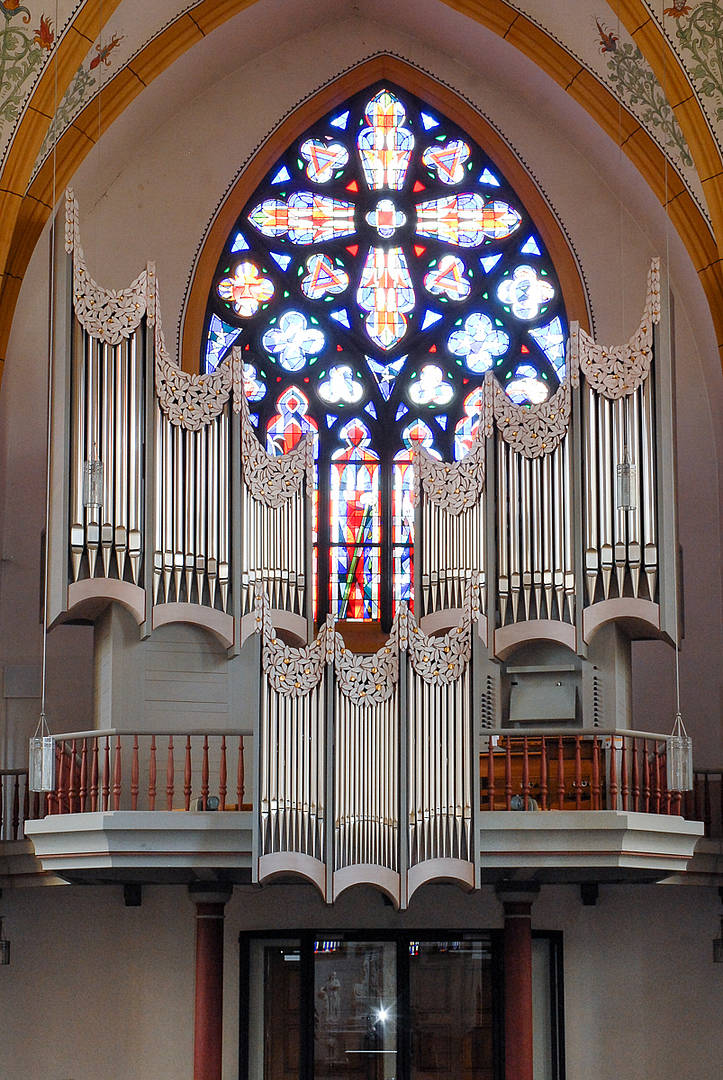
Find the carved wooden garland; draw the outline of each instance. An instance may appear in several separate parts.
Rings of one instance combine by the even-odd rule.
[[[147,310],[149,268],[143,270],[126,290],[108,290],[99,285],[89,274],[80,240],[78,206],[72,189],[68,188],[66,192],[65,251],[73,256],[73,277],[72,284],[74,313],[83,328],[91,337],[108,345],[116,345],[131,335],[138,327]]]
[[[652,258],[648,275],[645,307],[639,326],[626,345],[613,346],[597,345],[590,336],[574,322],[571,328],[571,353],[572,367],[576,376],[578,370],[583,373],[589,385],[597,392],[609,399],[614,400],[632,394],[648,376],[652,360],[653,340],[653,325],[660,322],[660,258]]]
[[[426,682],[439,685],[452,683],[461,677],[470,658],[472,628],[479,614],[479,580],[475,574],[468,584],[462,616],[459,624],[442,636],[431,636],[424,633],[402,603],[399,608],[389,637],[383,646],[372,655],[357,654],[346,648],[342,636],[334,630],[334,620],[330,617],[310,644],[302,648],[287,646],[278,639],[273,626],[267,596],[256,596],[255,607],[256,632],[262,633],[262,666],[270,684],[277,692],[295,697],[306,695],[320,683],[326,663],[334,662],[337,684],[341,692],[356,704],[367,707],[378,705],[390,698],[398,682],[400,652],[408,650],[413,670]]]

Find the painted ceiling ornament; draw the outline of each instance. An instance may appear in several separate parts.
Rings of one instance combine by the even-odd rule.
[[[660,258],[652,259],[648,275],[646,301],[640,325],[626,344],[613,346],[599,345],[575,322],[571,327],[571,365],[575,373],[579,370],[593,389],[607,398],[615,400],[632,394],[648,377],[653,357],[653,326],[660,322]]]
[[[558,387],[557,391],[541,404],[519,405],[513,402],[495,380],[490,380],[493,386],[493,408],[496,425],[503,438],[512,449],[530,459],[539,457],[555,450],[567,433],[570,420],[571,404],[570,383],[567,379]]]
[[[234,408],[241,415],[241,435],[242,479],[253,498],[270,508],[278,508],[298,493],[305,478],[308,492],[313,489],[313,439],[305,435],[290,452],[277,456],[269,454],[260,443],[250,419],[247,396],[242,389],[234,395]],[[232,348],[231,363],[243,369],[242,352],[237,348]]]

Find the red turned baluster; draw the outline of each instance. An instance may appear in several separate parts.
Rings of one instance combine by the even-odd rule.
[[[67,766],[64,741],[59,743],[60,749],[60,757],[58,770],[57,797],[56,803],[57,807],[56,813],[61,814],[66,812],[67,800],[67,792],[66,787],[67,783],[66,774],[66,764]]]
[[[18,840],[20,821],[20,805],[19,790],[20,778],[18,774],[15,774],[13,787],[11,836],[13,840]]]
[[[487,765],[488,801],[488,810],[494,811],[495,789],[494,751],[493,738],[491,735],[488,740]]]
[[[35,792],[33,798],[32,817],[35,821],[40,818],[40,811],[41,793]],[[43,796],[44,802],[46,797]]]
[[[77,794],[76,759],[76,741],[74,738],[71,743],[70,756],[68,772],[68,812],[73,814],[76,810]]]
[[[562,736],[558,736],[557,757],[557,776],[558,798],[558,809],[563,810],[564,806],[565,787],[564,764],[563,741]]]
[[[226,738],[222,735],[221,744],[221,749],[219,773],[219,810],[225,810],[227,791],[227,757]]]
[[[694,774],[693,791],[693,816],[694,820],[702,820],[701,815],[701,801],[700,796],[701,778],[700,774]]]
[[[511,772],[511,747],[509,738],[507,736],[505,750],[505,809],[510,812],[511,806],[512,785]]]
[[[55,790],[47,795],[48,814],[60,814],[60,785],[62,761],[61,745],[59,741],[55,741],[54,745],[55,757]]]
[[[593,810],[601,810],[600,760],[600,753],[599,740],[596,734],[593,740],[592,782],[592,794]]]
[[[638,754],[637,739],[633,739],[632,756],[632,786],[633,800],[632,809],[636,811],[640,809],[640,786],[639,771]]]
[[[91,765],[91,779],[90,788],[91,812],[96,813],[98,809],[99,779],[99,749],[98,738],[94,736],[93,743]]]
[[[548,809],[548,780],[547,757],[547,748],[546,737],[542,735],[541,742],[540,779],[541,809],[545,811]]]
[[[245,785],[244,758],[244,739],[242,734],[239,739],[237,767],[237,802],[239,811],[244,803]]]
[[[116,735],[116,742],[114,760],[113,787],[113,809],[119,811],[122,780],[121,745],[120,735]]]
[[[650,797],[651,793],[650,784],[650,765],[647,748],[647,740],[643,738],[643,812],[649,812],[650,806]]]
[[[173,807],[174,787],[175,780],[174,777],[174,750],[173,737],[171,734],[168,741],[167,765],[166,788],[166,802],[167,810],[171,811]]]
[[[203,743],[202,758],[201,796],[203,811],[207,810],[207,806],[209,789],[209,766],[208,743],[208,736],[205,734]]]
[[[87,800],[87,769],[88,765],[87,760],[87,740],[85,737],[82,742],[80,773],[79,804],[79,811],[83,814],[86,810]]]
[[[658,745],[654,743],[653,760],[653,812],[657,814],[661,813],[661,794],[662,790],[660,770],[660,757]]]
[[[529,810],[529,795],[530,791],[529,774],[529,763],[528,740],[527,735],[523,739],[523,760],[522,783],[523,809]]]
[[[105,736],[102,787],[102,809],[104,812],[109,810],[110,806],[110,745],[109,736]]]
[[[192,787],[192,774],[191,751],[191,738],[189,734],[186,738],[185,751],[184,786],[184,805],[187,812],[190,808],[190,799]]]
[[[135,733],[133,742],[131,776],[131,810],[137,810],[138,801],[139,779],[139,748],[138,735]]]
[[[579,811],[581,809],[582,781],[581,743],[581,737],[577,734],[575,737],[575,809]]]
[[[705,836],[709,838],[711,834],[712,818],[712,809],[710,789],[710,775],[707,771],[704,775],[704,816]]]
[[[149,811],[155,811],[157,776],[156,743],[156,735],[151,735],[149,769],[148,799]]]
[[[628,798],[629,792],[628,777],[627,754],[627,737],[622,735],[621,756],[620,770],[621,775],[622,809],[628,811]]]
[[[671,810],[672,796],[667,784],[667,742],[663,746],[661,756],[661,783],[663,795],[663,812],[667,815],[671,815]]]
[[[609,779],[610,795],[610,809],[616,810],[618,797],[617,763],[616,736],[611,736],[610,757]]]

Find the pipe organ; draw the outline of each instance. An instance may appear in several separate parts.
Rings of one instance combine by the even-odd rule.
[[[244,388],[244,356],[235,348],[211,375],[183,371],[164,345],[154,268],[150,263],[126,291],[110,292],[90,279],[80,243],[76,202],[67,193],[66,256],[56,255],[56,281],[68,281],[66,302],[56,304],[50,564],[50,621],[92,617],[107,603],[119,602],[132,612],[144,638],[173,620],[203,626],[237,654],[254,632],[263,635],[256,747],[258,787],[256,840],[258,880],[289,871],[305,873],[331,900],[351,884],[372,880],[403,905],[417,886],[436,876],[475,884],[481,729],[513,722],[501,691],[508,668],[539,682],[559,670],[579,686],[583,727],[602,723],[600,667],[616,673],[630,663],[618,639],[607,647],[610,661],[589,660],[602,627],[623,627],[629,635],[675,637],[671,382],[669,344],[662,332],[658,260],[651,265],[645,310],[637,332],[625,346],[602,347],[573,323],[567,351],[567,375],[551,398],[539,405],[516,406],[489,372],[480,397],[476,439],[466,457],[455,463],[435,460],[423,449],[414,450],[415,494],[414,616],[400,604],[385,645],[369,656],[352,653],[330,620],[315,630],[312,617],[314,464],[310,437],[282,456],[268,454],[254,429]]]

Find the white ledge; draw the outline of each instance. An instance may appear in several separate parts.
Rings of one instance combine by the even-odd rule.
[[[107,812],[63,814],[25,822],[25,830],[44,869],[61,874],[77,871],[133,869],[154,870],[170,869],[195,870],[213,868],[251,868],[251,811],[199,812],[173,811],[109,811]]]
[[[673,872],[685,870],[704,828],[701,822],[689,821],[676,816],[623,811],[484,811],[480,815],[481,872],[519,869],[545,871],[547,876],[560,878],[561,870],[573,874],[590,871],[601,877],[626,879],[662,877]]]

